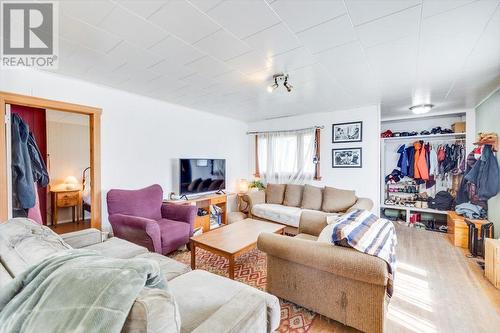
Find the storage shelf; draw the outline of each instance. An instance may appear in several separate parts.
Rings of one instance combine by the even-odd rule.
[[[410,207],[398,205],[393,205],[381,204],[380,208],[386,208],[390,209],[403,210],[416,212],[433,213],[438,214],[447,215],[448,211],[445,211],[428,208],[424,208]]]
[[[423,135],[409,136],[391,137],[385,138],[381,138],[382,141],[396,141],[401,140],[406,141],[416,139],[423,139],[424,141],[427,139],[443,138],[464,137],[466,136],[466,133],[447,133],[445,134],[437,134]]]

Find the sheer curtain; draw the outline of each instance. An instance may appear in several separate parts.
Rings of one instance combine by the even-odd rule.
[[[315,149],[315,128],[293,131],[273,132],[258,134],[258,154],[260,175],[264,182],[269,183],[279,183],[302,184],[313,179],[315,167],[313,161]]]

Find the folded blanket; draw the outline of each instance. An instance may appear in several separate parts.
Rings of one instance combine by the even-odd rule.
[[[96,252],[84,250],[69,250],[52,255],[41,262],[29,268],[0,290],[0,332],[120,332],[131,308],[140,291],[145,287],[167,290],[167,285],[156,262],[145,259],[116,259],[100,256]]]
[[[347,245],[359,251],[373,256],[377,256],[387,262],[389,270],[389,279],[387,287],[387,293],[390,298],[393,292],[393,278],[396,267],[396,263],[395,248],[397,244],[397,239],[394,226],[391,221],[378,217],[374,214],[366,210],[357,209],[343,215],[334,224],[332,236],[332,243],[339,245]]]

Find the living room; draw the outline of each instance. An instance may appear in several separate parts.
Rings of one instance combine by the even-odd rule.
[[[9,29],[2,25],[2,65],[0,69],[0,270],[0,332],[62,331],[115,332],[496,332],[500,326],[500,228],[498,150],[500,88],[500,2],[496,0],[458,1],[432,0],[381,1],[377,0],[192,0],[98,1],[38,1],[50,7],[29,7],[30,1],[0,2],[4,15],[11,12]],[[38,182],[32,155],[38,139],[19,141],[11,112],[13,105],[88,117],[90,158],[70,172],[79,178],[69,186],[44,154],[38,154],[53,181],[48,188],[61,185],[63,198],[47,199],[67,210],[57,226],[52,223],[54,213],[47,209],[42,223],[34,223],[29,211],[37,205],[32,184]],[[47,34],[54,38],[50,55],[57,65],[39,62],[31,69],[20,65],[28,58],[46,61],[41,51],[13,51],[25,37],[13,22],[24,9],[52,22],[51,35],[30,25],[26,29],[43,44]],[[85,221],[68,232],[70,209],[76,209]],[[64,197],[70,190],[78,194],[73,203]],[[18,141],[26,146],[25,154],[19,153]],[[89,199],[83,200],[86,183]],[[110,286],[123,286],[124,293]],[[47,311],[57,311],[59,319]]]

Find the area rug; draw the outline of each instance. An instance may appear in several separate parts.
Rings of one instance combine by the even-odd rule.
[[[259,250],[255,249],[239,257],[235,263],[235,280],[265,291],[266,283],[266,255]],[[281,311],[281,323],[278,332],[302,333],[308,332],[316,316],[316,314],[295,304],[280,299]],[[202,249],[196,249],[196,268],[205,270],[219,275],[228,277],[228,260],[217,255],[211,253]],[[190,251],[177,251],[168,256],[185,264],[190,265],[191,257]]]

